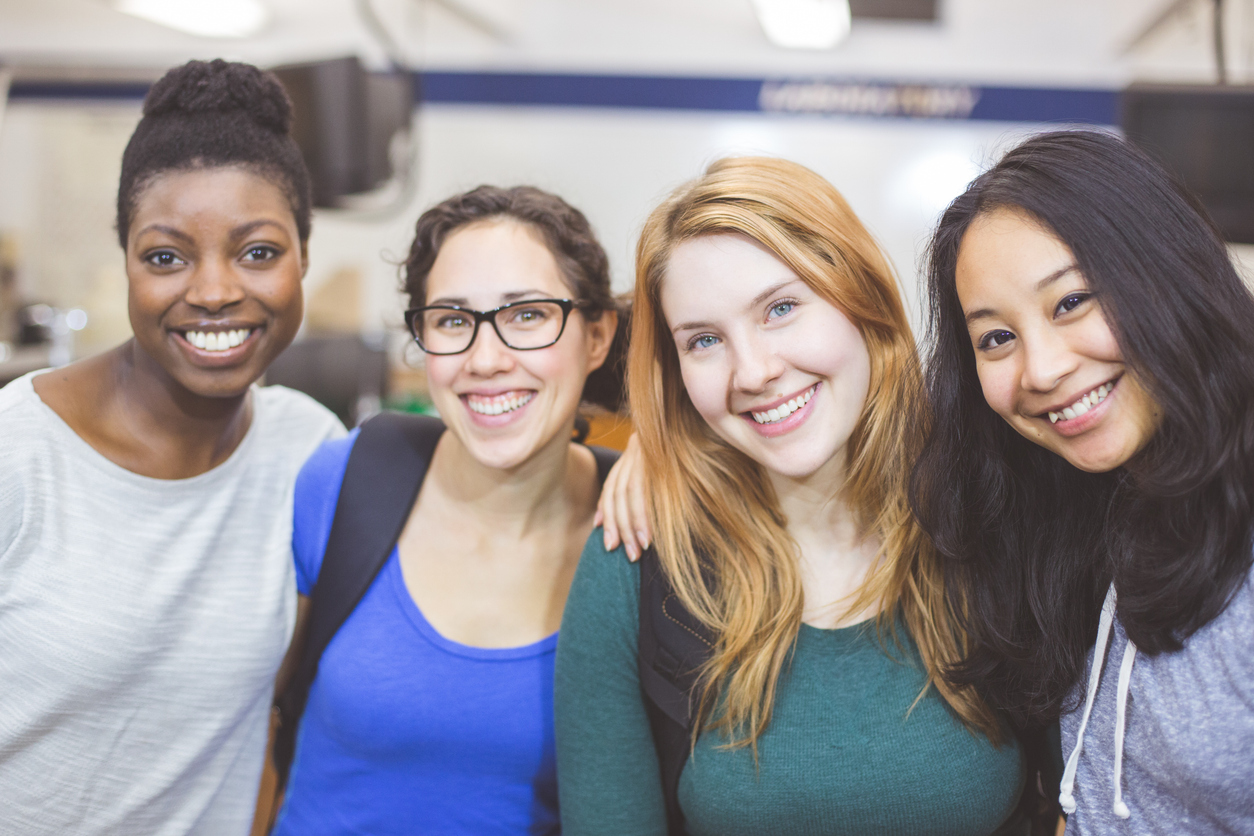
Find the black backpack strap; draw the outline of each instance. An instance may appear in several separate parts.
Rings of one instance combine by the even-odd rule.
[[[444,427],[439,420],[428,416],[382,413],[363,424],[348,459],[321,568],[312,592],[308,628],[298,668],[278,699],[279,725],[275,735],[274,754],[280,789],[285,785],[295,749],[297,728],[323,652],[368,589],[393,550],[413,506]]]
[[[612,467],[618,460],[621,455],[619,451],[599,446],[588,445],[588,449],[593,455],[596,462],[598,482],[599,485],[603,485]]]
[[[659,763],[670,836],[681,836],[686,832],[678,800],[679,779],[692,747],[696,692],[700,667],[712,656],[714,636],[684,608],[666,578],[655,550],[649,547],[640,558],[641,583],[639,607],[640,623],[638,657],[639,676]]]

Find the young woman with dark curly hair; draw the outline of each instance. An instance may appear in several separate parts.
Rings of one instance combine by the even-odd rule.
[[[588,448],[571,442],[589,376],[605,362],[619,322],[605,254],[583,214],[558,197],[535,188],[484,186],[441,202],[421,215],[405,267],[409,330],[421,349],[432,399],[443,421],[426,473],[385,562],[323,653],[307,696],[278,834],[555,834],[560,831],[552,722],[553,668],[558,627],[580,550],[592,527],[601,469]],[[370,422],[346,439],[328,442],[307,462],[297,482],[294,542],[299,591],[310,596],[323,573],[338,503],[348,494],[350,459],[372,430]]]

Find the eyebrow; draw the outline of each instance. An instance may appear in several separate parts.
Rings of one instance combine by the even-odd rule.
[[[1068,274],[1078,269],[1074,262],[1048,275],[1037,282],[1034,288],[1034,292],[1039,292]],[[996,312],[992,309],[984,308],[969,312],[965,317],[965,322],[969,325],[976,320],[994,316]]]
[[[528,297],[551,298],[547,292],[536,289],[527,289],[529,290],[513,291],[502,294],[500,298],[502,306]],[[469,309],[470,303],[466,297],[446,297],[428,301],[427,306],[444,305],[450,305]]]
[[[746,307],[751,309],[761,305],[770,297],[787,287],[803,280],[793,277],[782,281],[768,288],[756,296]],[[671,329],[672,334],[687,330],[693,330],[708,327],[712,324],[707,321],[694,321],[677,325]]]
[[[232,229],[229,234],[232,239],[239,239],[247,236],[262,226],[274,226],[282,230],[284,226],[276,221],[268,219],[261,219],[238,226]],[[184,242],[193,243],[193,237],[179,229],[162,224],[151,224],[138,232],[137,236],[149,232],[159,232]]]

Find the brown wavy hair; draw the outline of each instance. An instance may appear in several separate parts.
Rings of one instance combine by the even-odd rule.
[[[681,187],[650,214],[639,240],[628,370],[631,412],[650,474],[650,512],[662,569],[685,607],[718,637],[713,656],[703,669],[698,728],[723,729],[736,746],[753,745],[769,723],[779,675],[792,650],[802,621],[803,597],[796,546],[763,467],[719,438],[696,411],[684,388],[677,351],[661,309],[660,290],[675,246],[703,235],[743,234],[767,248],[818,294],[848,316],[860,332],[870,355],[871,376],[865,407],[847,445],[847,481],[841,491],[866,536],[879,540],[879,556],[847,612],[878,606],[877,627],[881,642],[894,637],[897,613],[916,644],[928,676],[926,688],[934,686],[967,726],[1000,743],[1003,731],[998,719],[970,688],[955,687],[943,678],[945,668],[961,659],[965,648],[932,548],[911,514],[907,496],[908,474],[926,431],[925,403],[918,355],[892,271],[880,248],[835,188],[811,170],[785,160],[747,157],[718,160],[699,178]]]

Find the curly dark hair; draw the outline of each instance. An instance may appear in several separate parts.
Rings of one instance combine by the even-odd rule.
[[[247,64],[216,59],[210,62],[191,61],[166,73],[149,91],[143,104],[143,116],[124,150],[117,202],[116,226],[120,243],[124,250],[138,197],[154,178],[166,172],[225,166],[240,166],[258,173],[281,188],[291,207],[302,243],[309,239],[311,220],[310,179],[301,152],[291,136],[292,105],[281,83],[271,74]]]
[[[1071,131],[1042,134],[1020,145],[974,182],[944,213],[930,247],[928,391],[934,416],[930,436],[915,466],[912,499],[917,514],[945,562],[947,587],[965,618],[972,650],[952,674],[957,683],[975,683],[992,703],[1024,721],[1056,718],[1084,671],[1105,590],[1113,580],[1118,590],[1118,617],[1139,650],[1152,654],[1178,649],[1191,634],[1222,613],[1250,571],[1254,541],[1254,299],[1236,272],[1224,244],[1198,202],[1143,152],[1119,138],[1096,132]],[[1085,473],[1018,434],[985,403],[977,373],[974,354],[954,280],[961,240],[976,218],[1000,208],[1025,212],[1067,246],[1096,296],[1130,368],[1136,371],[1165,417],[1152,438],[1126,465],[1110,473]]]
[[[417,221],[414,239],[404,266],[402,289],[409,297],[411,307],[420,307],[426,303],[427,279],[443,244],[454,231],[476,222],[498,218],[509,218],[527,224],[539,233],[556,262],[574,298],[586,304],[580,309],[589,321],[598,320],[606,310],[620,310],[619,323],[610,352],[601,368],[590,374],[584,392],[584,400],[618,412],[624,401],[623,369],[625,357],[628,312],[616,299],[611,290],[608,258],[584,214],[556,195],[532,186],[500,187],[484,185],[445,200],[424,212]]]

